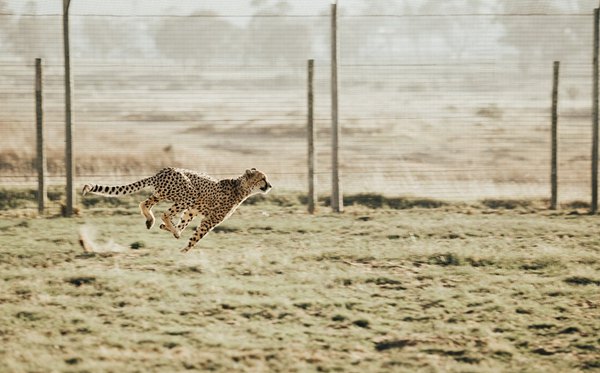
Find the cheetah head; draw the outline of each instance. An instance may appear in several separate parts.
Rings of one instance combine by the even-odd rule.
[[[272,185],[268,182],[267,177],[264,173],[254,168],[246,170],[244,176],[246,186],[251,190],[251,194],[257,193],[261,192],[267,194],[272,187]]]

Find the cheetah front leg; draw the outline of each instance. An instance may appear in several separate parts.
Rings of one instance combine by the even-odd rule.
[[[171,218],[175,216],[185,210],[186,210],[186,205],[180,202],[176,203],[172,206],[163,214],[161,218],[163,222],[160,226],[160,229],[168,231],[172,233],[176,239],[180,238],[180,234],[181,232],[176,229],[173,225]]]
[[[201,223],[196,229],[193,235],[190,239],[186,247],[182,248],[181,252],[185,253],[192,249],[198,242],[200,240],[211,230],[223,220],[221,219],[217,219],[206,217],[201,221]]]
[[[151,209],[155,205],[162,199],[156,194],[153,194],[147,199],[139,204],[140,209],[142,214],[146,219],[146,225],[147,229],[151,229],[154,224],[155,220],[154,214]]]

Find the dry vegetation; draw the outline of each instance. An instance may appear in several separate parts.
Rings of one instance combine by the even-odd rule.
[[[400,194],[447,199],[512,198],[517,197],[538,198],[549,194],[550,124],[549,75],[540,72],[524,74],[515,67],[494,66],[496,74],[488,74],[467,65],[442,67],[344,67],[341,80],[342,170],[345,191],[350,193],[373,192],[394,195]],[[198,66],[158,67],[138,60],[129,71],[110,65],[78,66],[75,104],[77,175],[87,182],[113,180],[122,182],[148,175],[165,166],[177,166],[200,170],[219,176],[232,176],[249,167],[256,167],[268,173],[276,186],[298,191],[306,185],[306,117],[305,72],[303,67],[253,68],[202,68]],[[567,91],[580,87],[576,94],[561,94],[559,126],[559,170],[560,196],[563,201],[588,198],[590,161],[588,81],[566,70],[563,89]],[[28,183],[35,182],[33,104],[30,85],[25,92],[8,95],[6,105],[10,110],[0,116],[0,183],[23,181],[22,175],[29,175]],[[49,170],[52,175],[63,175],[64,128],[62,102],[53,94],[61,90],[60,69],[49,68],[46,108]],[[330,154],[330,115],[326,68],[317,70],[316,109],[318,176],[322,191],[329,184]],[[26,76],[31,72],[18,70],[15,74]]]
[[[136,199],[86,198],[82,215],[74,219],[29,217],[34,206],[30,193],[4,190],[2,195],[15,202],[13,207],[2,207],[0,226],[0,366],[9,371],[172,371],[195,370],[224,371],[474,371],[593,371],[600,368],[600,296],[598,219],[567,205],[560,213],[543,210],[538,202],[489,200],[469,205],[371,195],[348,197],[349,210],[341,215],[330,214],[325,206],[317,216],[308,216],[297,195],[280,195],[248,200],[229,221],[205,238],[194,252],[183,256],[177,249],[184,243],[157,229],[147,231],[135,206]],[[82,226],[96,234],[97,253],[83,253],[77,238]]]

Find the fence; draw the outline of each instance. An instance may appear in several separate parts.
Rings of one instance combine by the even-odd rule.
[[[593,14],[595,2],[583,0],[566,6],[561,2],[468,2],[365,2],[355,1],[339,4],[339,78],[340,170],[344,193],[370,192],[452,199],[550,197],[553,61],[561,60],[557,121],[559,201],[590,199]],[[75,164],[75,183],[131,181],[169,165],[205,171],[219,177],[232,177],[253,166],[265,171],[278,189],[307,191],[306,125],[306,60],[314,58],[314,115],[318,194],[331,193],[330,9],[309,1],[299,9],[286,2],[258,2],[250,9],[227,0],[208,10],[194,9],[194,2],[181,2],[180,9],[168,10],[168,2],[153,2],[150,9],[115,1],[97,2],[73,0],[70,8]],[[0,42],[6,52],[0,60],[0,181],[3,185],[36,183],[35,152],[34,57],[44,57],[44,105],[49,182],[65,183],[64,80],[61,1],[40,1],[23,7],[20,1],[0,1]]]

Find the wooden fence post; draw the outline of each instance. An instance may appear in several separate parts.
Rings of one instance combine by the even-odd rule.
[[[339,148],[340,128],[338,124],[338,83],[337,60],[337,7],[336,0],[333,0],[331,7],[331,110],[332,132],[332,185],[331,206],[334,212],[343,212],[343,197],[340,185],[339,160],[338,152]]]
[[[74,183],[74,178],[75,170],[73,144],[72,125],[71,90],[70,52],[69,35],[69,12],[70,0],[63,0],[63,38],[64,60],[64,66],[65,74],[64,78],[65,94],[65,139],[66,143],[65,154],[66,182],[66,208],[64,212],[65,216],[69,217],[73,215],[75,202]]]
[[[37,195],[38,205],[38,211],[40,215],[44,214],[47,198],[47,187],[46,180],[47,161],[44,140],[43,106],[43,95],[42,72],[42,60],[39,58],[35,58],[35,99],[36,121],[36,149],[37,157],[36,162],[38,178],[38,191]]]
[[[551,196],[550,209],[555,210],[557,209],[558,197],[557,195],[558,191],[558,136],[557,132],[558,120],[558,90],[560,61],[554,61],[553,66],[553,78],[552,101],[552,112],[551,135]]]
[[[597,211],[598,205],[598,106],[599,104],[598,99],[599,89],[598,85],[599,65],[598,55],[599,49],[599,13],[600,9],[596,8],[594,11],[594,28],[593,55],[593,81],[592,126],[592,147],[591,162],[592,166],[591,175],[591,188],[592,186],[590,213],[594,215]]]
[[[314,95],[313,91],[314,83],[314,59],[308,59],[308,80],[307,84],[308,92],[307,100],[308,110],[307,117],[308,163],[308,212],[312,215],[315,211],[315,206],[317,198],[315,186],[315,151],[314,144],[315,138],[314,117]]]

